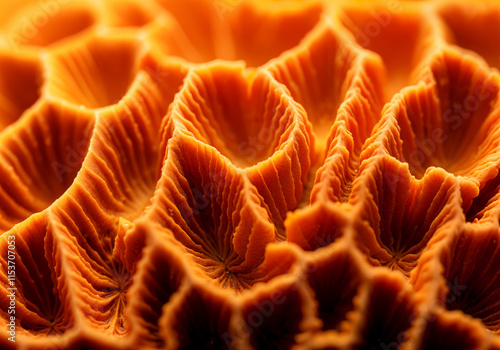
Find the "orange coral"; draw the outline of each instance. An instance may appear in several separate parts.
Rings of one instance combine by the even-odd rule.
[[[500,5],[486,0],[478,3],[452,2],[293,0],[104,0],[22,0],[0,4],[0,349],[500,349],[500,145],[500,88],[498,36]]]

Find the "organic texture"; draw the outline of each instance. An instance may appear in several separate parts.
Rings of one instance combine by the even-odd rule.
[[[1,2],[0,18],[0,349],[298,349],[483,349],[500,350],[500,5],[493,2],[440,1],[228,0],[22,0]]]

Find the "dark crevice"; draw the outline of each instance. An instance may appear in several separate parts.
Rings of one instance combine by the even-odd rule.
[[[497,195],[500,190],[500,172],[496,177],[488,181],[477,197],[473,199],[471,206],[466,210],[466,218],[467,222],[473,222],[476,220],[481,220],[484,214],[484,211],[493,198]]]

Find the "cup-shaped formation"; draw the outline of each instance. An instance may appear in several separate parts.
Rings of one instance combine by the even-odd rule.
[[[80,287],[79,300],[93,300],[89,310],[85,304],[81,307],[85,314],[104,329],[114,334],[124,334],[128,328],[126,318],[123,314],[126,306],[126,295],[140,250],[140,243],[134,249],[131,257],[123,238],[131,225],[130,221],[141,215],[148,204],[156,186],[158,163],[160,163],[158,148],[161,121],[173,96],[174,87],[163,91],[147,72],[143,71],[138,77],[129,95],[123,98],[121,103],[113,108],[99,110],[91,141],[81,146],[85,160],[81,168],[70,169],[68,164],[57,163],[62,175],[66,175],[67,170],[79,171],[78,176],[63,198],[50,208],[50,218],[64,239],[64,250],[72,253],[75,258],[71,260],[73,268],[83,277],[76,282]],[[82,127],[76,126],[73,132],[82,131]],[[173,86],[178,83],[180,78],[172,82]],[[96,327],[90,321],[91,327]]]
[[[61,252],[54,237],[47,226],[46,213],[41,213],[36,215],[28,222],[23,222],[11,231],[1,236],[1,266],[3,273],[1,284],[2,293],[1,306],[2,311],[0,323],[6,326],[14,315],[16,325],[14,335],[29,340],[30,336],[45,340],[49,344],[50,339],[66,332],[75,324],[77,315],[75,315],[71,307],[71,296],[68,289],[66,276],[61,276],[61,272],[66,268],[56,259]]]
[[[233,164],[238,167],[245,168],[248,177],[257,188],[269,208],[275,223],[282,231],[284,219],[288,211],[295,209],[301,200],[310,167],[313,138],[303,108],[292,99],[284,86],[277,82],[265,71],[245,70],[241,64],[225,66],[219,62],[204,68],[198,68],[189,73],[180,92],[175,98],[166,121],[164,141],[168,139],[176,130],[180,130],[215,148]]]
[[[22,123],[18,123],[3,133],[0,138],[1,178],[0,194],[2,199],[0,206],[0,231],[4,232],[36,212],[40,212],[48,207],[70,187],[81,167],[83,160],[87,154],[94,123],[94,117],[86,111],[75,109],[70,106],[44,102],[31,110]]]
[[[134,281],[128,295],[129,302],[127,311],[132,323],[131,340],[146,346],[158,348],[178,348],[243,349],[248,348],[249,335],[246,322],[241,316],[236,303],[232,300],[233,292],[227,289],[215,289],[194,271],[183,246],[157,224],[153,225],[147,220],[139,220],[134,234],[137,240],[146,232],[148,237],[141,261],[137,265]],[[280,265],[290,265],[290,255],[297,254],[297,250],[292,252],[282,245],[276,245],[269,247],[273,252],[267,255],[265,264],[270,265],[268,270],[280,271]],[[274,310],[274,306],[269,307],[267,301],[263,301],[263,306],[259,306],[259,312],[265,312],[265,316],[252,314],[251,317],[268,317]],[[276,295],[272,294],[273,302]]]
[[[456,176],[462,187],[462,205],[469,221],[480,220],[487,209],[491,212],[495,202],[498,167],[498,149],[496,140],[500,127],[498,123],[498,76],[492,73],[483,65],[477,62],[470,56],[460,56],[458,51],[447,49],[433,57],[431,67],[422,73],[420,82],[416,85],[406,88],[385,107],[383,115],[374,132],[367,142],[361,156],[362,160],[388,154],[408,164],[412,175],[420,179],[435,167],[439,167]]]
[[[18,120],[23,114],[28,109],[39,99],[41,86],[43,81],[41,63],[37,56],[29,54],[21,55],[17,54],[13,54],[7,51],[2,51],[0,54],[0,132],[8,126]]]
[[[344,236],[351,227],[350,207],[329,202],[324,203],[317,203],[289,214],[285,222],[285,231],[287,241],[297,244],[305,251],[312,251],[329,245]]]
[[[322,5],[320,1],[315,1],[302,4],[298,3],[291,7],[275,4],[241,1],[233,1],[217,0],[213,2],[201,0],[187,0],[180,3],[174,0],[157,0],[173,17],[166,18],[151,34],[150,39],[154,46],[163,51],[165,55],[180,57],[190,62],[201,63],[217,59],[230,60],[244,60],[248,66],[255,67],[262,65],[272,58],[276,57],[281,53],[299,44],[303,38],[315,25],[321,15]]]
[[[369,256],[369,260],[376,265],[386,266],[391,269],[399,270],[407,276],[417,264],[420,255],[440,226],[451,220],[462,221],[462,215],[460,197],[460,187],[455,179],[442,170],[437,168],[429,171],[423,179],[419,180],[414,179],[409,172],[407,164],[401,163],[392,157],[383,157],[371,162],[366,162],[354,184],[351,203],[358,208],[357,215],[363,220],[356,224],[354,231],[355,240],[362,251]]]
[[[442,246],[438,254],[442,267],[442,271],[439,283],[439,288],[437,297],[443,308],[450,310],[459,310],[468,315],[480,320],[488,330],[495,334],[500,334],[500,278],[496,267],[500,260],[500,233],[497,226],[488,224],[482,225],[473,225],[465,224],[457,230],[455,234],[450,235],[448,244]],[[455,264],[458,260],[461,264]]]
[[[312,289],[317,303],[318,311],[317,313],[322,322],[322,330],[327,331],[332,330],[338,332],[347,332],[350,326],[350,320],[347,319],[348,314],[354,310],[356,297],[361,291],[362,287],[366,282],[368,278],[365,266],[361,256],[349,250],[350,242],[346,240],[333,244],[328,248],[308,255],[305,272],[307,277],[308,284]]]
[[[293,98],[304,107],[317,139],[316,148],[324,153],[327,147],[326,143],[330,130],[336,120],[339,107],[347,98],[348,91],[358,88],[360,93],[364,95],[376,94],[381,89],[377,84],[377,76],[373,80],[373,87],[375,91],[370,91],[370,87],[364,80],[371,78],[369,69],[363,71],[363,52],[340,33],[336,30],[331,20],[324,19],[315,29],[302,44],[270,62],[266,67],[277,80],[287,86]],[[366,128],[364,134],[369,134],[374,124],[376,111],[372,115],[368,114],[366,123],[360,123],[362,128]],[[369,101],[374,103],[373,109],[375,110],[378,101]]]
[[[174,295],[171,300],[164,309],[163,315],[159,321],[160,327],[160,334],[164,340],[166,348],[173,349],[231,349],[231,343],[235,334],[231,322],[232,317],[235,313],[233,303],[228,298],[228,294],[218,290],[209,289],[197,284],[187,285]]]
[[[38,2],[32,1],[24,6],[20,5],[13,13],[7,22],[3,29],[6,36],[7,44],[12,48],[16,50],[27,46],[38,47],[49,47],[53,44],[63,42],[64,40],[77,39],[82,34],[94,26],[99,21],[99,14],[89,2],[77,0],[78,1],[42,1]]]
[[[173,235],[183,246],[204,276],[223,288],[229,288],[239,291],[250,288],[253,284],[276,274],[272,270],[272,264],[266,263],[267,259],[273,259],[273,254],[264,258],[267,244],[278,241],[277,233],[262,198],[254,187],[241,171],[235,168],[214,149],[182,133],[176,133],[169,141],[165,163],[152,205],[145,216],[172,231]],[[284,274],[290,267],[283,266]]]
[[[94,29],[88,33],[80,40],[53,50],[48,55],[45,60],[47,74],[46,76],[47,82],[43,92],[48,98],[62,100],[91,109],[106,107],[118,103],[126,93],[138,71],[139,42],[136,34],[125,32],[117,32],[102,33]]]
[[[339,108],[343,102],[356,94],[359,99],[366,98],[372,106],[366,115],[358,116],[367,120],[358,120],[360,130],[356,130],[362,138],[368,136],[377,118],[382,96],[378,95],[381,89],[382,77],[377,75],[382,67],[380,61],[374,56],[349,41],[345,34],[337,29],[330,19],[324,18],[301,45],[271,61],[266,67],[276,79],[287,86],[293,98],[303,106],[306,111],[318,141],[317,148],[324,150],[329,146],[325,143],[332,127],[337,118],[345,119],[345,115],[339,115]],[[363,138],[356,144],[363,143]]]
[[[418,303],[412,289],[400,274],[392,273],[386,270],[374,269],[365,288],[363,288],[361,295],[356,301],[356,312],[350,315],[354,320],[352,336],[352,343],[354,348],[400,348],[408,339],[408,334],[418,314]]]
[[[439,312],[439,313],[430,315],[427,319],[423,328],[418,330],[418,332],[407,349],[458,349],[463,350],[484,348],[489,341],[488,336],[478,323],[471,322],[458,313]]]
[[[420,179],[430,167],[440,167],[453,174],[467,177],[482,187],[486,181],[495,175],[497,150],[495,140],[498,134],[498,77],[479,64],[469,56],[460,56],[459,52],[448,49],[433,57],[431,70],[427,70],[418,84],[405,89],[394,97],[390,104],[386,106],[376,131],[369,141],[371,145],[366,147],[364,158],[374,155],[373,144],[380,143],[386,152],[409,164],[411,173]]]
[[[451,346],[456,343],[458,348],[474,348],[485,342],[493,334],[499,334],[499,317],[498,296],[500,283],[497,270],[499,233],[498,226],[487,223],[476,225],[468,223],[456,223],[439,234],[440,239],[430,244],[430,249],[422,255],[421,262],[412,275],[410,281],[424,305],[425,314],[419,331],[415,332],[415,344],[421,343],[423,348],[430,347]],[[437,343],[434,338],[436,333],[455,335],[457,336],[444,338]],[[460,264],[455,263],[460,260]]]
[[[307,349],[387,349],[414,348],[415,340],[411,337],[419,320],[419,302],[412,289],[400,274],[388,271],[382,268],[369,268],[358,251],[346,252],[346,244],[331,250],[332,255],[320,257],[315,252],[319,259],[310,260],[317,269],[310,269],[313,277],[317,270],[320,274],[328,274],[328,270],[334,268],[336,275],[331,282],[323,276],[316,276],[315,288],[316,298],[323,293],[323,298],[318,299],[321,317],[322,304],[333,309],[328,311],[326,316],[335,322],[336,327],[331,329],[327,328],[315,333],[307,342]],[[337,283],[345,283],[347,288],[338,294],[329,292],[328,288]],[[336,262],[340,265],[330,265]],[[333,317],[332,312],[337,314]]]
[[[242,332],[243,338],[235,338],[236,345],[246,338],[254,349],[290,349],[297,344],[306,344],[312,333],[319,329],[319,323],[315,315],[315,302],[303,281],[296,277],[286,276],[286,278],[277,279],[252,291],[245,296],[241,304],[241,315],[243,319]]]
[[[130,325],[129,320],[124,314],[127,303],[127,292],[130,287],[133,273],[142,248],[140,239],[126,239],[129,231],[129,224],[123,221],[113,222],[112,218],[107,218],[102,227],[95,227],[92,222],[76,209],[82,208],[69,200],[60,207],[53,208],[49,211],[50,223],[57,246],[60,251],[57,257],[59,263],[67,269],[60,273],[66,277],[74,298],[72,306],[78,314],[78,324],[85,329],[90,330],[98,329],[102,332],[110,335],[123,336],[129,332]],[[130,257],[126,253],[131,250],[135,252],[134,256]],[[121,248],[109,251],[110,247],[117,246]],[[75,218],[73,223],[71,215]]]
[[[500,79],[497,75],[493,74],[479,62],[474,61],[471,57],[452,50],[446,50],[440,55],[436,56],[431,65],[435,90],[440,112],[436,117],[434,123],[427,119],[433,117],[421,118],[419,123],[415,117],[410,114],[408,118],[412,124],[412,129],[416,136],[415,140],[421,140],[421,152],[416,157],[426,159],[421,164],[425,166],[428,155],[432,148],[429,143],[435,143],[435,153],[441,153],[439,163],[446,170],[454,174],[472,178],[479,183],[480,187],[496,173],[498,152],[495,142],[499,132],[498,119],[499,110],[498,105],[498,96]],[[434,165],[432,160],[429,165]]]
[[[455,3],[450,1],[442,2],[438,7],[437,12],[440,18],[444,22],[447,32],[447,39],[450,44],[456,45],[467,50],[474,55],[480,55],[491,67],[500,68],[500,51],[497,44],[500,39],[500,9],[492,3],[486,2],[479,4],[473,8],[462,2]]]
[[[175,99],[171,109],[166,132],[170,136],[175,129],[183,128],[199,140],[214,147],[223,155],[230,159],[233,164],[242,168],[251,167],[269,158],[301,136],[304,140],[297,147],[303,146],[305,153],[311,137],[305,124],[305,114],[302,108],[294,102],[284,87],[275,81],[264,71],[245,70],[243,65],[238,63],[231,66],[224,65],[220,61],[205,68],[194,69],[187,76],[182,89]]]

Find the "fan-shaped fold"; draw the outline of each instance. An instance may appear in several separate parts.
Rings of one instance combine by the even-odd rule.
[[[248,288],[254,283],[258,274],[254,273],[263,261],[267,243],[275,242],[277,233],[271,221],[262,198],[241,171],[235,168],[213,148],[181,133],[177,133],[169,140],[166,160],[152,207],[148,213],[147,217],[171,230],[176,239],[183,245],[204,274],[221,286],[240,290]]]
[[[448,244],[443,246],[438,254],[442,267],[442,272],[439,287],[438,299],[447,310],[460,310],[464,313],[481,320],[487,329],[496,334],[500,334],[500,306],[499,302],[500,284],[500,273],[497,267],[500,260],[500,232],[497,226],[488,224],[477,226],[465,225],[449,236]]]
[[[186,77],[185,84],[173,102],[165,128],[165,141],[176,130],[180,130],[215,148],[235,165],[246,169],[247,176],[256,187],[268,206],[274,221],[281,233],[287,211],[295,209],[301,199],[311,162],[311,149],[313,141],[303,108],[293,101],[284,86],[276,82],[267,72],[246,70],[239,64],[222,66],[220,62],[207,67],[194,70]]]
[[[70,106],[48,103],[44,102],[40,104],[27,115],[23,122],[15,125],[0,136],[0,232],[4,232],[17,223],[27,218],[33,213],[40,212],[49,206],[69,188],[80,169],[83,160],[86,156],[94,124],[94,117],[85,110],[75,109]]]
[[[66,240],[65,248],[72,258],[71,262],[77,276],[79,306],[87,316],[86,320],[90,325],[121,336],[128,331],[128,322],[124,314],[127,300],[126,296],[144,241],[128,238],[136,234],[131,221],[141,215],[149,204],[156,185],[160,160],[158,147],[161,121],[182,78],[182,73],[174,69],[171,73],[171,81],[162,80],[147,73],[148,62],[144,62],[144,69],[138,74],[130,91],[117,105],[97,111],[97,122],[86,159],[75,183],[50,211],[52,220]]]
[[[51,51],[46,58],[47,74],[47,83],[44,93],[50,98],[61,99],[79,106],[82,105],[90,109],[100,108],[116,104],[126,93],[138,71],[137,67],[139,44],[136,35],[130,32],[113,31],[101,33],[95,30],[85,35],[82,39],[71,44]]]
[[[137,268],[132,285],[129,290],[127,296],[128,303],[126,313],[131,319],[131,341],[142,345],[163,348],[166,341],[160,336],[160,326],[159,321],[163,314],[164,307],[178,290],[187,278],[185,275],[188,268],[185,255],[181,253],[183,248],[159,232],[154,229],[154,225],[144,220],[139,220],[134,233],[134,237],[147,236],[141,260],[137,263]]]
[[[377,76],[376,70],[381,68],[381,63],[377,59],[361,50],[347,40],[329,19],[323,19],[301,46],[284,54],[278,58],[271,61],[266,67],[277,80],[287,86],[293,98],[305,108],[309,121],[312,125],[317,140],[316,145],[319,160],[323,161],[325,149],[328,150],[332,137],[328,137],[335,121],[339,118],[346,123],[355,123],[361,130],[349,130],[353,133],[361,133],[361,139],[355,142],[359,146],[368,135],[376,120],[381,98],[379,94],[381,87],[381,77]],[[371,105],[366,114],[361,114],[357,117],[362,119],[346,121],[345,111],[340,112],[339,108],[346,99],[353,98],[361,100],[367,99]]]
[[[16,324],[15,336],[20,338],[32,336],[43,339],[42,335],[47,336],[49,340],[55,336],[63,334],[71,329],[75,323],[78,316],[73,309],[73,297],[68,286],[68,277],[65,262],[61,260],[62,249],[47,223],[46,213],[35,214],[29,221],[23,223],[1,236],[1,265],[3,271],[1,281],[2,296],[0,298],[2,323],[6,324],[10,322],[10,317],[14,316]]]
[[[399,270],[408,275],[417,264],[420,255],[439,227],[449,220],[462,220],[460,205],[460,188],[457,181],[440,169],[434,169],[428,172],[422,180],[416,180],[410,175],[407,165],[399,162],[393,158],[384,157],[365,164],[354,184],[351,200],[353,205],[358,206],[359,216],[363,221],[358,222],[355,232],[355,239],[361,250],[370,256],[372,263],[378,264]]]
[[[402,129],[401,136],[405,160],[409,163],[412,171],[419,177],[430,165],[441,166],[453,174],[471,177],[482,184],[496,172],[491,169],[497,167],[495,160],[498,153],[495,140],[498,136],[499,128],[497,121],[499,112],[498,105],[499,78],[469,56],[464,56],[455,51],[447,50],[434,58],[431,65],[432,77],[425,75],[426,85],[408,89],[402,96],[402,105],[396,116]]]
[[[294,99],[304,106],[316,137],[313,170],[319,169],[314,180],[314,173],[310,174],[307,187],[312,194],[306,192],[303,197],[303,202],[313,201],[327,197],[335,201],[345,200],[345,195],[357,169],[359,153],[364,142],[378,118],[378,113],[381,108],[383,77],[379,74],[383,67],[381,61],[375,56],[352,44],[334,25],[330,20],[324,19],[301,46],[270,62],[266,67],[276,79],[288,87]]]

